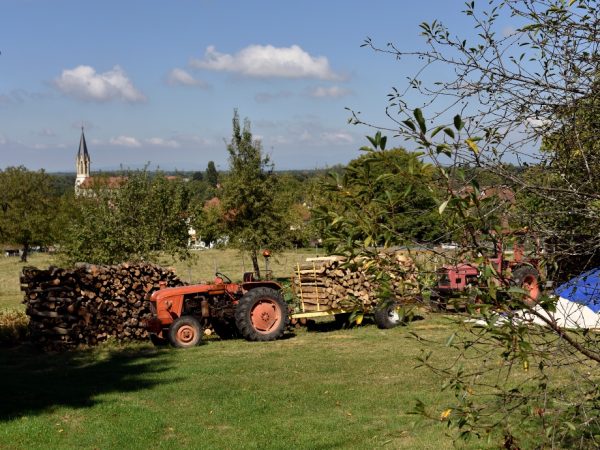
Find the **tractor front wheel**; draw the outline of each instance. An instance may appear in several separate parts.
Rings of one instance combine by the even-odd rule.
[[[188,348],[193,347],[199,344],[202,338],[203,331],[199,321],[195,318],[191,316],[181,316],[172,323],[168,331],[169,342],[175,347],[182,348]]]
[[[269,341],[277,339],[282,336],[289,321],[288,312],[288,308],[280,292],[274,289],[265,287],[261,287],[250,290],[240,299],[235,312],[235,318],[237,327],[241,335],[246,339],[250,341]]]

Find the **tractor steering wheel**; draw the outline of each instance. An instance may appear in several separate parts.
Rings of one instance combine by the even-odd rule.
[[[224,274],[220,272],[216,272],[215,275],[215,276],[220,278],[228,284],[232,284],[232,280],[227,276]]]

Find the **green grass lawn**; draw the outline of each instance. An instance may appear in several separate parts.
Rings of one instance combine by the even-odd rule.
[[[268,343],[251,343],[241,340],[222,341],[213,337],[204,345],[189,350],[157,349],[148,344],[110,345],[58,354],[44,354],[26,345],[0,349],[0,381],[3,385],[0,400],[0,449],[61,448],[239,448],[282,449],[377,448],[440,449],[453,447],[453,436],[444,424],[410,414],[417,399],[435,405],[435,415],[446,409],[451,394],[440,391],[441,380],[425,369],[415,369],[422,344],[409,336],[413,330],[426,338],[442,342],[452,333],[453,327],[442,315],[426,315],[425,319],[393,330],[382,331],[371,325],[345,330],[331,330],[327,323],[318,323],[316,331],[299,330],[282,340]],[[216,268],[238,280],[244,270],[250,270],[250,261],[233,250],[199,251],[191,262],[167,263],[187,282],[212,279]],[[18,276],[23,266],[16,258],[0,258],[0,308],[22,308]],[[288,252],[273,258],[270,265],[276,277],[291,276],[294,265],[315,254],[314,250]],[[34,253],[27,264],[42,267],[58,263],[54,257]],[[448,348],[436,352],[438,360],[450,357]],[[467,448],[483,448],[483,442],[471,442]]]
[[[262,448],[284,449],[377,448],[440,449],[453,447],[445,424],[432,422],[409,413],[418,399],[439,405],[440,412],[445,409],[448,394],[439,392],[440,380],[424,369],[414,369],[421,344],[409,337],[409,331],[416,331],[429,338],[443,340],[451,330],[442,316],[432,316],[404,327],[383,331],[371,325],[345,330],[299,331],[283,340],[267,343],[252,343],[241,340],[222,341],[212,338],[199,347],[187,350],[157,349],[149,345],[107,346],[95,349],[61,354],[39,354],[30,348],[0,349],[1,380],[3,391],[0,407],[0,448]],[[481,443],[473,443],[473,448],[483,448]]]
[[[50,265],[55,263],[56,258],[54,256],[42,253],[32,253],[27,263],[21,263],[19,257],[10,257],[0,256],[0,309],[13,308],[22,308],[24,311],[24,307],[21,303],[23,299],[23,294],[20,289],[20,283],[19,279],[23,266],[34,266],[46,268]]]

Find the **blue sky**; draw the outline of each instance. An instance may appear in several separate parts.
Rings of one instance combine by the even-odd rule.
[[[393,86],[401,86],[417,66],[359,47],[368,35],[382,45],[390,41],[406,49],[422,46],[418,24],[438,18],[459,31],[466,20],[460,13],[464,1],[305,1],[127,0],[1,0],[0,54],[0,168],[16,164],[51,171],[73,171],[81,127],[83,123],[94,170],[123,166],[140,167],[146,163],[166,169],[203,170],[211,159],[223,170],[228,166],[225,140],[230,138],[233,110],[250,119],[255,137],[259,137],[278,169],[308,169],[346,163],[357,156],[371,130],[347,124],[348,107],[361,111],[365,119],[387,125],[384,115],[387,94]]]

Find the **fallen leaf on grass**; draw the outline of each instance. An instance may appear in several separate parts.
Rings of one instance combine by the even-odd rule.
[[[440,414],[440,420],[442,421],[447,420],[450,415],[452,411],[452,409],[448,408],[450,409],[448,409],[444,411]]]

